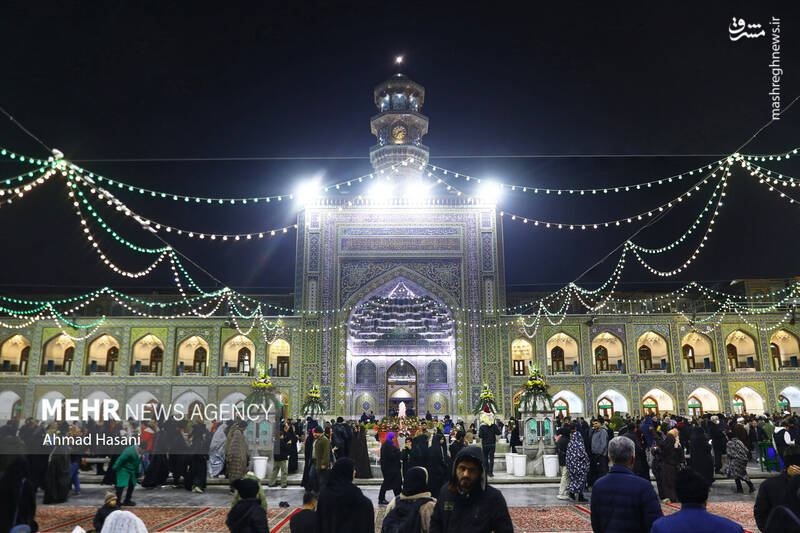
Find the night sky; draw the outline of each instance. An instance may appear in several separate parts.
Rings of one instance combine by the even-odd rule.
[[[690,170],[735,150],[770,119],[770,37],[730,41],[728,27],[733,16],[766,26],[773,15],[781,20],[782,106],[800,94],[800,9],[792,4],[706,2],[674,8],[653,3],[530,3],[530,11],[490,9],[493,5],[400,2],[388,4],[294,3],[237,5],[161,2],[133,10],[82,1],[8,8],[3,15],[1,105],[41,139],[87,169],[140,186],[177,193],[217,196],[245,196],[290,193],[300,181],[319,174],[327,184],[370,172],[368,150],[376,141],[369,131],[373,87],[396,71],[391,60],[400,53],[407,59],[401,71],[427,88],[423,111],[430,119],[430,131],[423,141],[431,150],[431,163],[464,173],[535,187],[598,187],[630,184]],[[143,293],[171,286],[168,267],[143,280],[120,278],[101,265],[83,237],[60,180],[53,179],[21,201],[0,209],[4,249],[0,293],[74,292],[106,285]],[[709,281],[798,275],[800,207],[789,205],[740,170],[731,177],[726,203],[699,261],[676,279]],[[570,281],[626,239],[639,225],[592,232],[537,229],[504,219],[506,275],[509,288],[552,286]],[[228,286],[251,292],[291,291],[296,237],[292,230],[284,236],[247,243],[210,243],[165,234],[170,242]],[[679,182],[628,194],[559,197],[505,192],[499,208],[526,216],[580,223],[630,215],[660,205],[689,186]],[[292,203],[205,208],[120,191],[119,197],[152,219],[208,232],[247,232],[294,223]],[[646,246],[660,246],[678,237],[694,219],[712,189],[706,188],[637,237]],[[800,146],[800,102],[756,138],[743,152],[778,152]],[[0,120],[0,146],[38,157],[49,154],[6,119]],[[700,156],[594,158],[463,158],[467,156],[528,155],[705,154]],[[160,244],[129,221],[109,212],[107,217],[127,239],[149,246]],[[117,264],[134,270],[148,262],[105,238],[101,241]],[[657,266],[670,269],[690,255],[698,240],[693,238],[681,248],[653,259]],[[631,288],[655,278],[632,261],[623,276]],[[249,161],[134,161],[144,159],[261,157],[276,159]],[[586,282],[605,280],[617,255],[582,278]],[[766,166],[800,177],[797,161]],[[21,171],[16,163],[2,162],[0,174],[4,179]],[[215,281],[192,269],[203,286],[214,287]]]

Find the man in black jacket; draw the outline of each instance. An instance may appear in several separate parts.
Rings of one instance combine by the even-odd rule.
[[[352,437],[352,430],[349,426],[345,424],[342,417],[338,417],[336,423],[332,428],[331,444],[335,458],[348,457],[348,443]]]
[[[784,464],[785,470],[778,476],[769,478],[762,482],[759,487],[753,512],[757,525],[761,531],[765,531],[768,517],[771,511],[778,506],[787,504],[785,499],[790,496],[789,485],[792,478],[800,474],[800,446],[794,445],[788,445],[784,450]]]
[[[234,481],[231,486],[238,492],[240,499],[231,509],[228,513],[225,524],[232,533],[255,533],[268,531],[269,527],[266,512],[259,501],[258,496],[259,483],[253,479],[241,478]]]
[[[290,446],[295,445],[291,440],[290,432],[288,423],[285,423],[283,429],[280,434],[276,444],[276,448],[273,455],[274,461],[270,483],[270,487],[276,487],[279,471],[281,475],[280,481],[282,489],[287,487],[288,460],[290,453]]]
[[[484,462],[489,477],[493,477],[494,458],[496,445],[496,436],[501,434],[499,427],[494,423],[489,424],[482,424],[479,429],[479,437],[481,440]]]
[[[570,500],[567,490],[570,480],[566,465],[566,454],[571,434],[575,431],[575,427],[571,424],[567,423],[561,427],[558,431],[559,436],[556,442],[556,446],[560,469],[561,477],[559,489],[556,498],[560,500]]]
[[[431,520],[429,533],[513,533],[513,526],[504,497],[501,492],[487,484],[487,477],[484,467],[482,450],[476,446],[469,446],[462,449],[454,459],[450,483],[441,487]]]

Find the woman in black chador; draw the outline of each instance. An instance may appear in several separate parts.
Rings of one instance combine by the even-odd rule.
[[[289,444],[288,474],[293,474],[297,472],[299,467],[297,442],[299,437],[296,432],[295,425],[289,420],[289,428],[287,436],[287,444]]]
[[[362,425],[356,424],[354,427],[353,436],[349,444],[349,456],[354,461],[356,470],[356,478],[363,479],[367,479],[372,478],[366,439],[366,431]]]
[[[169,474],[169,464],[167,455],[168,447],[168,435],[164,428],[164,424],[159,421],[159,431],[155,434],[152,449],[150,456],[150,462],[146,470],[141,484],[145,488],[152,488],[165,485]]]
[[[182,478],[186,477],[188,447],[180,430],[181,429],[178,422],[174,420],[170,420],[165,423],[164,431],[166,435],[165,440],[167,446],[169,470],[173,477],[173,485],[180,488]]]
[[[448,481],[448,458],[446,438],[440,430],[437,430],[428,449],[428,463],[427,467],[428,471],[429,491],[433,494],[438,494],[441,488]]]
[[[187,456],[188,460],[188,470],[184,485],[186,489],[198,493],[203,493],[206,487],[208,465],[208,457],[210,441],[210,436],[204,423],[200,422],[194,425],[192,430],[190,446],[189,447],[191,455]]]

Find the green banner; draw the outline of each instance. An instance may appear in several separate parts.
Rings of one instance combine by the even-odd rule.
[[[657,404],[643,404],[643,407],[646,408],[657,408]]]
[[[778,406],[783,407],[785,407],[789,405],[788,402],[778,402]]]
[[[598,408],[601,409],[611,409],[612,407],[612,405],[598,405]]]
[[[742,406],[744,405],[743,402],[733,402],[733,405],[736,406]]]
[[[702,406],[699,404],[688,404],[688,407],[691,408],[699,408]]]
[[[568,408],[567,406],[563,406],[559,405],[560,406],[555,406],[555,409],[558,410],[567,410]]]

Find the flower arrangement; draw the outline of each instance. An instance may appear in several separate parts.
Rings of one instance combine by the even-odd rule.
[[[302,406],[302,411],[305,416],[311,416],[312,418],[323,414],[325,410],[325,405],[321,398],[320,388],[315,384],[307,391],[306,398]]]
[[[523,406],[527,405],[535,415],[537,412],[539,400],[543,402],[547,409],[552,409],[552,398],[549,392],[549,384],[546,382],[544,374],[531,362],[529,364],[529,375],[528,380],[523,387],[522,395],[520,397],[520,405]]]
[[[494,395],[490,389],[488,384],[484,383],[477,403],[473,413],[476,414],[482,411],[486,413],[496,413],[496,404],[494,399]]]
[[[406,417],[402,419],[398,417],[385,417],[373,426],[375,430],[380,433],[395,432],[393,433],[417,431],[421,428],[422,423],[426,421],[417,417]]]
[[[263,367],[257,365],[256,370],[257,377],[260,374],[251,384],[251,391],[245,400],[245,405],[256,405],[265,406],[272,403],[277,413],[281,406],[281,398],[276,389],[269,376],[263,371]]]

